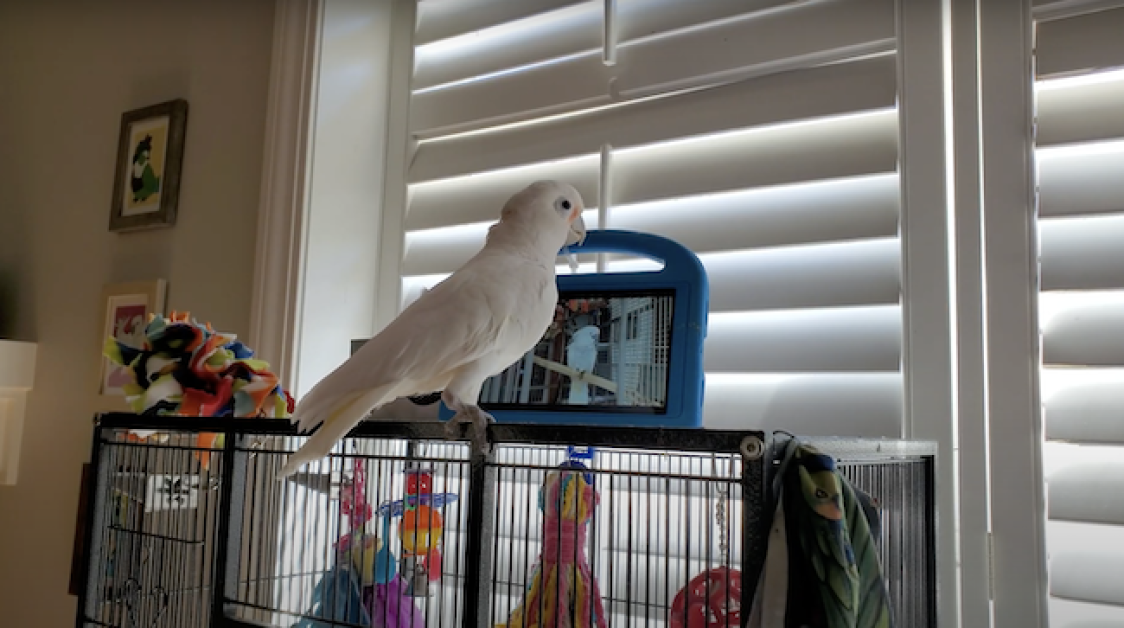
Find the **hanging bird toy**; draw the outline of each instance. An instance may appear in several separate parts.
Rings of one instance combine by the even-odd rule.
[[[544,514],[543,529],[543,549],[521,604],[509,617],[506,628],[606,628],[606,618],[597,581],[592,573],[586,551],[588,525],[599,501],[588,467],[576,458],[587,457],[571,448],[569,459],[546,475],[540,494],[539,505]]]

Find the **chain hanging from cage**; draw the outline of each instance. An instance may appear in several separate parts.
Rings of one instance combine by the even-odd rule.
[[[715,508],[715,516],[719,531],[719,550],[723,566],[729,567],[729,556],[728,551],[729,535],[728,524],[726,515],[729,501],[729,488],[728,479],[734,475],[733,458],[729,459],[730,472],[724,479],[718,474],[717,456],[713,456],[712,461],[712,469],[713,475],[718,484],[718,498]]]

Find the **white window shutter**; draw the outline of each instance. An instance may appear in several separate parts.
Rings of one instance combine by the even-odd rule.
[[[706,348],[705,424],[709,427],[782,428],[796,433],[898,437],[902,415],[898,136],[894,0],[839,0],[821,3],[794,3],[783,0],[617,0],[607,28],[604,1],[422,0],[418,5],[409,129],[417,144],[409,160],[401,296],[405,303],[449,274],[476,252],[505,199],[535,178],[559,178],[575,183],[587,202],[587,225],[652,232],[673,238],[699,253],[711,279],[711,325]],[[608,270],[651,267],[647,262],[613,257]],[[595,270],[592,260],[585,260],[580,273]]]
[[[1038,126],[1036,158],[1038,172],[1041,281],[1040,312],[1043,363],[1042,392],[1047,441],[1044,464],[1047,483],[1049,524],[1047,537],[1051,584],[1051,625],[1060,628],[1094,625],[1124,625],[1124,37],[1124,7],[1040,20],[1037,25],[1037,98]]]

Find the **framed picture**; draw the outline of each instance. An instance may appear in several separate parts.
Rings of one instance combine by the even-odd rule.
[[[150,281],[108,285],[103,290],[103,312],[98,356],[101,362],[99,392],[102,397],[118,398],[123,402],[124,393],[122,386],[130,381],[127,369],[113,364],[101,354],[101,347],[107,337],[113,337],[124,343],[139,347],[143,342],[149,314],[164,313],[166,294],[166,282],[162,279]]]
[[[128,231],[173,226],[176,219],[188,108],[186,100],[178,99],[123,113],[121,122],[110,223],[110,231]]]

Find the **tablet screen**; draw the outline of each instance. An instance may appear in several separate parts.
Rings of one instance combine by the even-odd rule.
[[[588,411],[663,414],[666,410],[675,290],[645,289],[633,290],[562,292],[555,310],[554,320],[538,344],[519,361],[485,382],[479,404],[486,409],[517,410]]]

